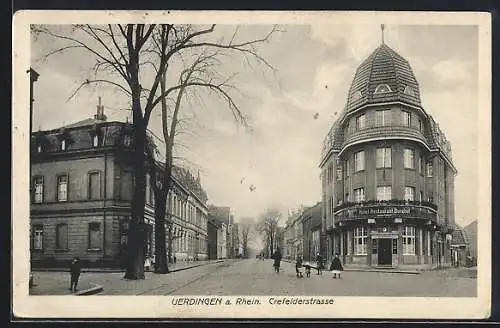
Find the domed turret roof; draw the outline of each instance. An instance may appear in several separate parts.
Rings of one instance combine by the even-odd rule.
[[[410,66],[407,60],[397,53],[383,42],[368,58],[364,60],[357,70],[350,88],[347,101],[346,108],[348,112],[354,110],[362,105],[376,103],[394,101],[401,101],[412,105],[421,106],[420,95],[418,83]]]

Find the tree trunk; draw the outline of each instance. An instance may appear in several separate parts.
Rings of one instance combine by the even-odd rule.
[[[134,130],[134,149],[135,147],[133,162],[134,174],[135,182],[132,203],[132,215],[128,234],[127,257],[127,261],[126,272],[124,278],[132,280],[144,279],[144,241],[147,230],[144,220],[145,192],[146,182],[146,173],[145,162],[146,158],[144,153],[145,145],[145,136],[146,132],[140,123]]]
[[[166,192],[162,187],[157,197],[155,193],[155,262],[154,271],[155,273],[164,274],[169,273],[166,251],[165,226],[166,204]],[[161,188],[156,188],[157,190]]]

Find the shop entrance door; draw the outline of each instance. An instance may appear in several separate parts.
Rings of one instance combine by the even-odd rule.
[[[380,238],[382,239],[378,239],[378,265],[392,265],[392,239],[388,238]]]

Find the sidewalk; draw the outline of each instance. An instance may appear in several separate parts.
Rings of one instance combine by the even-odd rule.
[[[184,270],[204,265],[211,263],[215,261],[224,261],[222,260],[204,260],[200,261],[180,261],[174,264],[170,262],[168,266],[170,272],[175,272]],[[120,268],[82,268],[81,271],[83,273],[95,272],[110,273],[121,273],[126,271]],[[69,269],[61,268],[34,268],[31,272],[67,272]]]
[[[99,271],[93,270],[82,271],[79,281],[78,288],[79,294],[91,289],[99,292],[104,295],[137,295],[162,286],[167,284],[175,286],[172,282],[185,283],[185,277],[190,275],[178,272],[180,271],[229,261],[231,260],[211,260],[207,261],[187,262],[177,262],[174,268],[170,268],[170,274],[155,274],[152,272],[145,272],[145,280],[124,280],[124,271],[114,270],[114,271],[103,269]],[[30,295],[74,295],[69,289],[69,273],[59,270],[34,271],[34,286],[29,290]]]
[[[348,265],[343,265],[344,271],[359,272],[374,272],[389,273],[412,274],[419,274],[425,271],[423,270],[414,269],[408,268],[393,268],[395,269],[387,268],[378,268],[362,266]],[[314,262],[309,262],[305,261],[304,264],[308,262],[313,270],[317,270],[317,264]],[[292,263],[296,262],[289,260],[282,260],[285,262]],[[327,266],[323,271],[329,271]]]

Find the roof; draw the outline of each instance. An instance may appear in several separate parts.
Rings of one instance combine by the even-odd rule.
[[[89,118],[67,125],[65,125],[64,128],[71,128],[87,126],[97,124],[105,123],[106,121],[93,118]]]
[[[378,48],[362,62],[356,71],[353,81],[349,90],[346,108],[348,112],[352,111],[361,106],[370,103],[375,103],[391,101],[400,101],[408,103],[412,105],[421,106],[420,94],[418,83],[410,66],[407,60],[385,44],[381,44]],[[384,93],[374,93],[377,86],[387,84],[392,91]],[[409,91],[405,94],[405,87],[410,87]]]
[[[230,207],[220,206],[210,205],[209,208],[209,216],[227,225],[231,224],[230,223]]]

